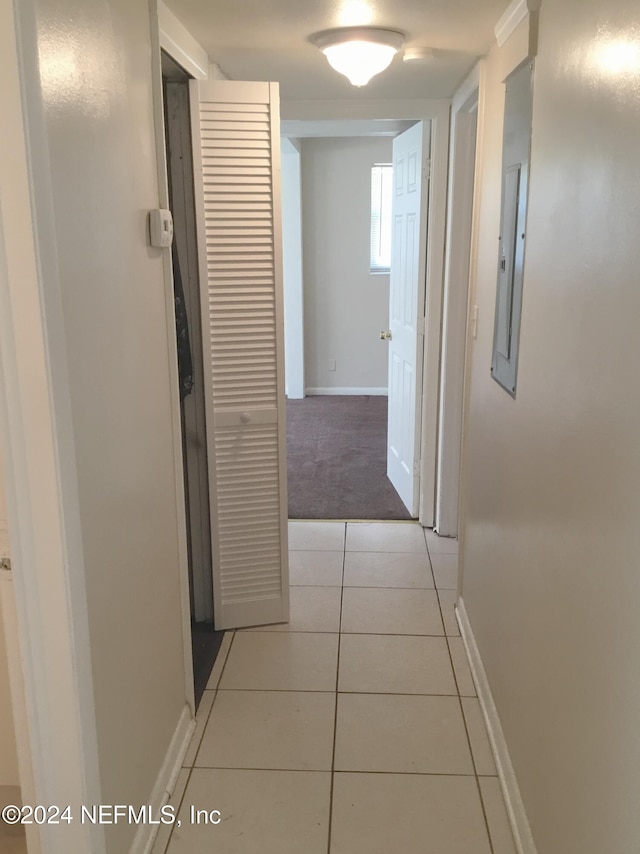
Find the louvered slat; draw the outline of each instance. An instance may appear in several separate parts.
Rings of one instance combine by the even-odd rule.
[[[279,122],[276,85],[219,81],[191,84],[194,142],[198,141],[195,163],[200,175],[199,218],[204,370],[207,381],[207,420],[214,564],[214,604],[217,629],[288,620],[288,584],[282,328],[279,168]]]
[[[241,431],[234,428],[222,428],[217,431],[216,448],[219,500],[220,509],[218,523],[220,532],[221,594],[224,605],[245,605],[247,601],[280,599],[282,592],[280,519],[281,511],[277,486],[279,482],[279,455],[277,437],[277,423],[266,429],[262,426],[248,427]],[[268,482],[269,489],[257,496],[252,493],[255,483]]]

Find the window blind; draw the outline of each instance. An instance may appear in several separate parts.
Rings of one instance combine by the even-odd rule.
[[[392,182],[393,168],[391,164],[375,164],[371,171],[371,221],[370,244],[370,273],[389,273],[391,256],[391,224]]]

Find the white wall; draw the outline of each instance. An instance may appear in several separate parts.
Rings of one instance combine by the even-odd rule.
[[[305,393],[304,350],[304,322],[302,244],[301,167],[300,141],[282,138],[282,209],[283,231],[283,274],[285,341],[285,377],[286,393],[289,398],[303,398]]]
[[[637,8],[624,0],[543,0],[540,13],[539,47],[535,70],[531,174],[517,399],[513,400],[490,377],[498,244],[503,94],[502,78],[526,52],[526,40],[518,33],[488,58],[478,250],[475,267],[479,326],[473,349],[464,468],[466,489],[462,593],[504,729],[539,854],[626,854],[638,848],[638,792],[640,788],[640,670],[637,651],[640,646],[640,400],[637,376],[640,347],[637,325],[640,314],[638,219],[638,87]]]
[[[19,778],[15,731],[13,719],[4,624],[2,618],[2,607],[0,603],[0,786],[19,786]],[[3,474],[1,456],[0,458],[0,559],[4,558],[9,556]],[[3,584],[0,580],[0,597],[4,595],[8,582]],[[0,575],[4,572],[0,568]]]
[[[455,537],[458,533],[458,510],[463,421],[464,384],[471,245],[476,165],[476,146],[479,80],[481,63],[478,63],[454,95],[451,107],[451,126],[449,160],[449,189],[447,203],[447,234],[445,252],[445,271],[443,293],[441,362],[440,367],[435,528],[441,536]]]
[[[4,626],[2,616],[2,610],[0,606],[0,786],[10,786],[14,787],[20,785],[16,744],[16,738],[12,710],[7,655]],[[0,580],[0,596],[4,594],[5,583]]]
[[[4,475],[2,462],[2,458],[0,455],[0,560],[9,557],[9,546],[8,533],[7,512],[4,485]]]
[[[147,803],[186,702],[179,578],[179,557],[169,343],[173,320],[167,316],[161,251],[148,248],[146,211],[159,205],[152,108],[150,20],[147,0],[115,3],[104,0],[37,0],[41,72],[66,344],[83,555],[76,572],[85,572],[102,800],[106,803]],[[128,851],[136,827],[121,824],[106,829],[109,852]]]
[[[302,140],[302,192],[306,383],[307,389],[339,389],[359,393],[371,389],[386,391],[388,348],[378,335],[388,324],[389,275],[370,275],[369,261],[371,165],[392,160],[392,139],[387,137],[306,139]],[[329,371],[329,360],[336,360],[336,371]]]

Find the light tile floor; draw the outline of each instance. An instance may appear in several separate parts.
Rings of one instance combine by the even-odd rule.
[[[182,826],[161,829],[153,854],[193,854],[213,850],[229,854],[435,854],[516,854],[485,726],[454,613],[457,543],[424,531],[415,523],[291,522],[290,527],[291,621],[288,625],[228,632],[198,714],[197,727],[172,797]],[[221,811],[218,825],[190,822],[191,808]]]

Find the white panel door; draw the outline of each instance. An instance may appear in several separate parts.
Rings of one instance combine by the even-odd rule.
[[[191,81],[191,97],[201,293],[214,593],[214,621],[217,629],[288,621],[288,570],[286,456],[282,282],[279,101],[277,84],[228,81]]]
[[[392,258],[390,279],[389,340],[389,390],[387,474],[411,515],[417,517],[419,512],[420,460],[425,295],[429,164],[430,144],[430,122],[419,122],[393,140]]]

